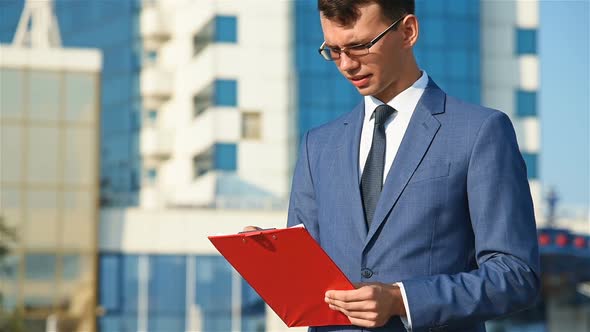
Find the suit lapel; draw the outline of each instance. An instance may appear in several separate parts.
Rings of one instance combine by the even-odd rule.
[[[416,107],[400,146],[386,179],[383,189],[376,207],[374,218],[366,238],[365,248],[384,221],[403,191],[414,172],[422,160],[436,134],[440,127],[440,122],[432,115],[444,112],[445,93],[430,79],[428,85]]]
[[[361,132],[364,118],[364,102],[356,106],[351,115],[344,120],[344,124],[346,127],[343,139],[343,145],[341,149],[341,155],[344,159],[346,167],[346,176],[341,180],[345,182],[345,187],[350,196],[350,205],[353,212],[352,220],[357,230],[360,239],[365,239],[367,234],[367,228],[364,219],[364,214],[359,184],[359,153]]]

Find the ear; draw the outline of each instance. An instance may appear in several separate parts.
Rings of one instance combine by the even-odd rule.
[[[419,25],[417,17],[411,14],[405,17],[402,21],[398,28],[400,29],[403,35],[403,47],[410,48],[414,46],[418,39],[419,33]]]

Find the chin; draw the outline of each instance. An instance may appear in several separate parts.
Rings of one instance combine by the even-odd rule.
[[[374,87],[370,86],[365,86],[367,87],[356,87],[357,91],[363,96],[371,96],[377,93],[376,89]]]

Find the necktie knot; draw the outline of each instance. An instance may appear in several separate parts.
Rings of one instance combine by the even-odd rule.
[[[375,109],[373,115],[375,119],[375,125],[383,125],[387,120],[396,110],[392,107],[386,104],[378,105]]]

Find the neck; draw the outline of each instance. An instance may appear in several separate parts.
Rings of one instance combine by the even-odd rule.
[[[396,96],[411,86],[420,78],[422,74],[416,62],[414,57],[411,57],[409,61],[403,66],[402,65],[403,70],[400,74],[397,80],[394,81],[388,88],[381,92],[373,96],[378,99],[384,103],[386,103],[393,99]]]

